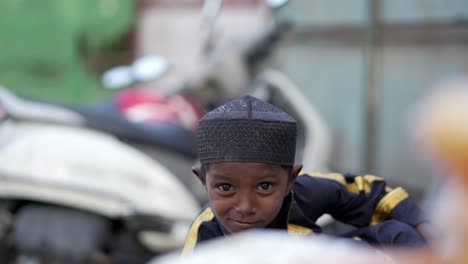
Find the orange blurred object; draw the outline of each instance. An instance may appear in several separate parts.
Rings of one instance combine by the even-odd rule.
[[[427,97],[423,103],[419,119],[419,123],[416,124],[421,144],[431,152],[442,164],[446,168],[453,171],[456,177],[460,177],[458,180],[468,188],[468,79],[443,83],[432,93]]]
[[[468,263],[468,212],[467,208],[468,200],[468,78],[462,78],[441,83],[427,96],[422,101],[415,124],[415,139],[430,156],[437,166],[442,168],[444,177],[441,181],[440,191],[431,208],[434,227],[439,232],[434,245],[434,251],[424,253],[416,256],[416,260],[423,260],[432,255],[444,260],[440,263],[462,264]],[[424,261],[414,263],[425,263]]]

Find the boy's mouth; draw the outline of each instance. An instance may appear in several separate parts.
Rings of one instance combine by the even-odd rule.
[[[233,219],[229,219],[232,223],[240,229],[248,229],[256,227],[259,225],[260,221],[241,221]]]

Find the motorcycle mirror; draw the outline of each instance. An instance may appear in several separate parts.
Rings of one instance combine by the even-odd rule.
[[[102,85],[106,88],[109,89],[117,89],[128,86],[132,84],[134,80],[132,76],[131,69],[129,66],[116,66],[104,72],[101,78]]]
[[[285,5],[290,1],[286,0],[264,0],[265,4],[269,7],[273,9],[277,9]]]
[[[169,63],[167,59],[162,56],[158,55],[149,55],[138,59],[132,64],[131,69],[133,77],[136,81],[145,82],[153,80],[159,78],[167,72],[169,68]]]

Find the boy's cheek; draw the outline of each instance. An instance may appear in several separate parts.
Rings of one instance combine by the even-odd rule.
[[[210,194],[208,198],[212,208],[215,211],[219,214],[224,213],[229,207],[229,203],[226,199],[226,198],[219,197],[218,195],[214,194],[212,197]]]
[[[229,210],[224,207],[220,206],[212,205],[213,212],[215,216],[218,220],[222,222],[223,226],[224,225],[228,224],[225,222],[226,216],[227,218],[228,212]]]
[[[207,186],[206,187],[209,201],[212,203],[215,201],[219,200],[220,198],[219,196],[214,189]]]

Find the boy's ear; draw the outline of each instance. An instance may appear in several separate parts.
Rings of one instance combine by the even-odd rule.
[[[203,174],[202,176],[201,167],[202,166],[193,166],[192,169],[193,174],[200,180],[203,185],[205,185],[205,178]]]
[[[301,171],[303,166],[302,164],[297,164],[299,165],[294,165],[291,171],[290,178],[289,176],[288,189],[288,193],[290,192],[293,185],[297,177]]]

